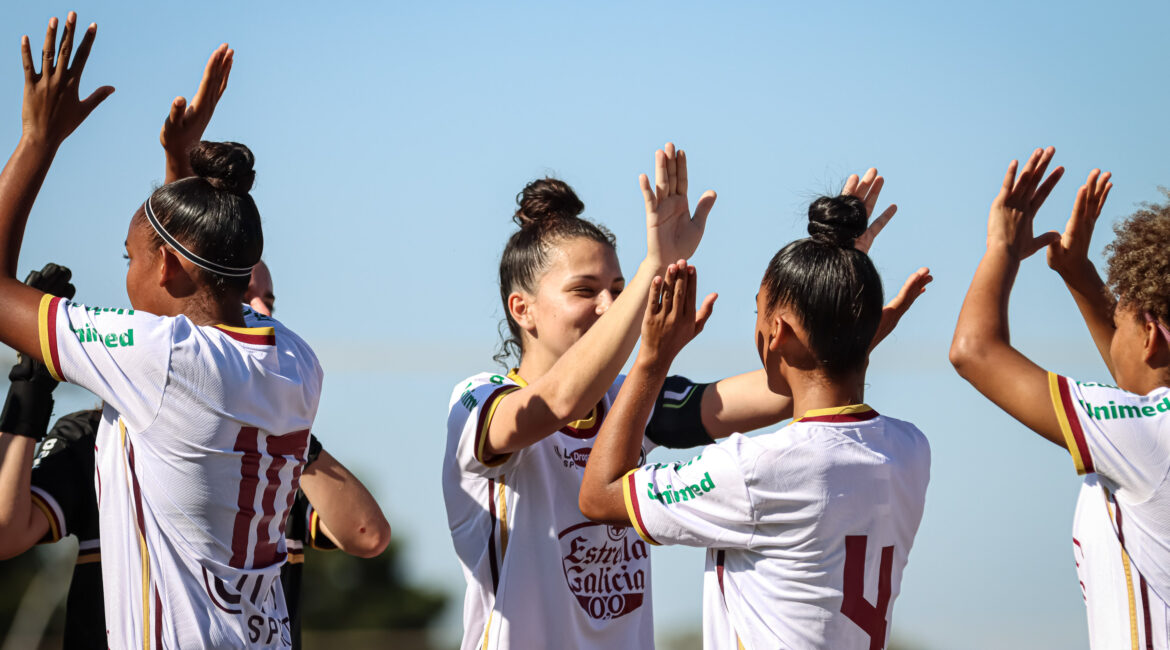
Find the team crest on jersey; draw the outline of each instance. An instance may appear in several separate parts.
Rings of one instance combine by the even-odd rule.
[[[647,586],[649,562],[647,545],[627,527],[591,522],[583,522],[566,529],[559,534],[563,570],[567,585],[582,609],[594,620],[609,620],[619,618],[639,608],[643,602]]]

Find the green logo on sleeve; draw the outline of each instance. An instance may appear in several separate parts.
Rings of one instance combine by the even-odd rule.
[[[83,325],[81,329],[74,328],[71,323],[70,328],[77,336],[80,343],[100,343],[110,348],[123,347],[130,347],[134,345],[134,329],[130,328],[119,334],[103,334],[94,329],[88,324]]]
[[[1170,412],[1170,397],[1166,397],[1154,405],[1140,405],[1117,404],[1111,399],[1107,405],[1096,405],[1083,400],[1078,400],[1087,416],[1092,419],[1101,420],[1153,417]]]
[[[647,497],[665,504],[679,503],[699,498],[712,491],[716,487],[708,471],[699,483],[675,489],[671,486],[667,486],[660,492],[655,491],[653,483],[647,483]]]

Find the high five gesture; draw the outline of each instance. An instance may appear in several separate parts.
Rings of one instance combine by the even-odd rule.
[[[194,175],[188,156],[189,152],[201,139],[219,101],[226,89],[235,53],[226,43],[219,46],[210,56],[197,91],[190,103],[182,96],[175,98],[160,133],[160,142],[166,153],[167,162],[165,183]]]
[[[113,86],[101,86],[85,99],[79,99],[80,80],[96,34],[96,23],[91,23],[83,36],[71,66],[76,25],[76,13],[70,12],[67,17],[63,37],[58,50],[56,46],[58,23],[57,17],[50,19],[44,40],[41,71],[37,73],[32,57],[30,41],[27,36],[22,37],[21,48],[25,80],[22,114],[23,136],[56,147],[76,129],[101,102],[114,92]]]
[[[640,175],[639,180],[645,202],[648,240],[648,257],[666,263],[683,258],[689,258],[695,251],[703,235],[707,218],[716,200],[716,193],[709,189],[701,195],[693,216],[690,211],[688,199],[688,180],[687,159],[684,151],[675,149],[674,143],[667,143],[664,149],[655,152],[655,182],[652,188],[646,174]]]

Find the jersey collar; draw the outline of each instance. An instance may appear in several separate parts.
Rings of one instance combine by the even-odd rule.
[[[566,428],[578,431],[586,431],[595,427],[598,423],[599,407],[595,406],[584,418],[575,421],[568,424]],[[527,382],[521,378],[518,372],[518,368],[513,368],[508,372],[507,377],[523,388],[528,386]]]
[[[804,413],[800,418],[796,418],[793,422],[819,422],[840,423],[857,422],[869,420],[878,417],[878,413],[866,404],[854,404],[846,406],[817,409],[812,409]]]

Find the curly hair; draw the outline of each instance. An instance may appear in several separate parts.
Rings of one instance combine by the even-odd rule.
[[[1166,203],[1143,203],[1138,211],[1114,227],[1116,238],[1105,249],[1108,260],[1108,284],[1119,303],[1135,307],[1139,313],[1147,312],[1165,323],[1170,323],[1170,189],[1158,188],[1168,199]]]

